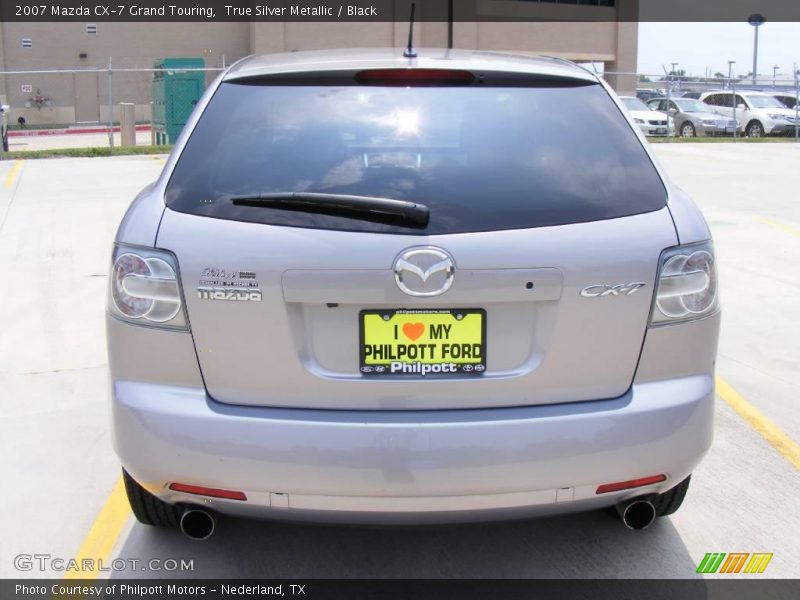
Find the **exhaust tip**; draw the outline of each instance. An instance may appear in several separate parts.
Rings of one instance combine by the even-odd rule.
[[[656,517],[656,512],[655,507],[651,501],[646,499],[634,499],[634,500],[618,505],[618,511],[625,526],[630,529],[635,530],[642,530],[650,526],[654,521]]]
[[[188,537],[195,540],[204,540],[210,537],[213,533],[215,529],[215,519],[213,515],[207,511],[202,509],[187,509],[182,515],[180,521],[180,530]]]

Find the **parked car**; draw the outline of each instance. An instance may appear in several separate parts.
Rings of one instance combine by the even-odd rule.
[[[653,110],[667,113],[673,118],[676,125],[676,134],[685,137],[691,137],[709,135],[720,135],[733,134],[737,127],[737,121],[718,113],[711,107],[697,99],[683,98],[668,99],[664,98],[651,100],[647,104]]]
[[[781,102],[785,107],[791,109],[795,109],[795,106],[800,103],[800,101],[795,93],[789,92],[774,92],[770,94]]]
[[[690,475],[712,443],[714,365],[719,322],[714,253],[708,227],[694,203],[667,179],[614,93],[597,75],[558,59],[460,51],[420,51],[413,60],[391,50],[305,52],[247,57],[223,72],[197,104],[160,176],[134,199],[116,234],[109,277],[107,325],[113,436],[132,510],[142,524],[182,527],[194,539],[211,535],[217,514],[334,521],[421,522],[505,518],[616,506],[626,526],[639,529],[679,508],[689,486]]]
[[[620,96],[620,100],[630,114],[641,130],[647,136],[668,136],[670,131],[674,132],[674,122],[666,113],[655,111],[650,108],[643,102],[637,98],[629,96]]]
[[[636,97],[646,103],[650,99],[663,96],[665,92],[661,90],[657,89],[636,89]]]
[[[8,129],[8,115],[10,111],[10,105],[0,105],[0,143],[4,152],[9,152]]]
[[[741,123],[745,134],[750,137],[760,137],[766,135],[780,135],[794,132],[795,113],[770,94],[759,92],[738,92],[734,95],[732,91],[715,91],[702,94],[701,100],[722,114],[734,118],[734,105],[736,120]]]
[[[681,97],[685,98],[694,99],[699,99],[701,95],[701,92],[691,91],[687,91],[682,94]]]

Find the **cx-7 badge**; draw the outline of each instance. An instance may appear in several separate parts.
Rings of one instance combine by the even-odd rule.
[[[579,294],[583,297],[595,297],[608,296],[631,295],[647,284],[643,282],[612,285],[607,285],[603,284],[593,285],[583,288]]]

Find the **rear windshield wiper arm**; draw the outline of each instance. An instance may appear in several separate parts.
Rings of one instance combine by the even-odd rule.
[[[234,205],[241,206],[263,207],[325,214],[385,222],[401,221],[410,227],[425,228],[429,221],[429,210],[426,205],[403,200],[385,198],[328,193],[294,192],[277,192],[243,196],[233,196],[229,198]]]

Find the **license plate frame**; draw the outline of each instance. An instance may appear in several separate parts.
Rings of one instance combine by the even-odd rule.
[[[358,314],[359,340],[359,372],[364,377],[423,377],[427,378],[478,377],[486,373],[486,328],[487,318],[485,308],[421,308],[417,309],[389,308],[385,309],[363,309]],[[405,353],[409,354],[412,346],[417,348],[415,357],[398,357],[401,345],[406,346]],[[382,333],[385,340],[387,326],[389,336],[395,340],[388,344],[390,348],[385,348],[386,344],[379,343]],[[400,327],[407,324],[411,327],[409,333],[418,337],[411,339]],[[375,358],[376,346],[382,346],[384,355]],[[444,325],[448,325],[445,339],[433,337],[436,332],[441,335],[445,333]],[[462,335],[455,332],[462,328],[467,331]],[[424,328],[421,334],[417,334],[420,323]],[[378,327],[384,331],[366,331]],[[477,343],[479,356],[474,356]],[[460,325],[454,332],[452,325]],[[395,363],[408,366],[396,367]],[[373,346],[368,352],[367,345]],[[480,322],[475,323],[476,315]],[[479,333],[478,342],[474,340]],[[377,315],[379,320],[373,318]]]

